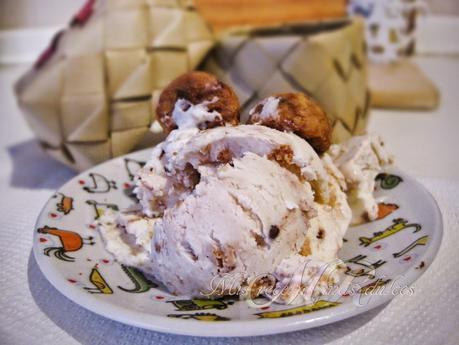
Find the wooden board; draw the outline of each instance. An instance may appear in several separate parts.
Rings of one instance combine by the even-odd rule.
[[[433,83],[412,60],[406,59],[393,64],[370,64],[369,69],[369,82],[372,98],[372,106],[378,108],[405,109],[415,109],[428,110],[436,108],[438,105],[440,96],[437,88]]]
[[[215,30],[219,31],[233,26],[248,25],[269,25],[283,23],[288,23],[315,19],[336,18],[346,16],[346,0],[239,0],[194,0],[199,11],[208,21]]]

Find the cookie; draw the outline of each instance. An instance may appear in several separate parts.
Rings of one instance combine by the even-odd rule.
[[[214,76],[204,72],[194,71],[182,75],[171,82],[162,92],[156,109],[157,119],[165,131],[169,132],[177,128],[177,123],[174,121],[173,114],[177,101],[189,106],[203,104],[209,113],[215,112],[218,116],[206,121],[199,123],[198,128],[205,129],[225,125],[235,125],[239,124],[240,112],[240,106],[238,98],[232,89],[227,85],[219,80]]]
[[[257,124],[267,126],[278,130],[292,132],[306,140],[312,146],[316,152],[320,154],[328,150],[331,143],[331,125],[327,115],[319,105],[311,98],[302,93],[280,93],[264,99],[256,104],[250,111],[248,122],[250,124]]]

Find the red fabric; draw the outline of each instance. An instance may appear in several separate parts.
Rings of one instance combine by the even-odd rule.
[[[57,48],[59,41],[61,37],[65,30],[61,30],[56,33],[51,41],[49,45],[41,54],[35,63],[34,66],[35,69],[40,69],[54,54]]]
[[[73,18],[70,24],[70,26],[83,26],[92,15],[94,10],[95,0],[88,0],[79,11]]]

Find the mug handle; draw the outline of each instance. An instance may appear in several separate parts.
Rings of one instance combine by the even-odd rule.
[[[427,2],[423,0],[418,0],[417,2],[416,0],[415,9],[419,12],[417,13],[421,15],[424,16],[431,14],[431,9]]]

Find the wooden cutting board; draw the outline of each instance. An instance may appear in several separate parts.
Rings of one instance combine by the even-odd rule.
[[[248,25],[269,25],[302,21],[306,20],[342,17],[346,15],[346,0],[239,0],[195,0],[194,2],[199,11],[211,25],[215,30],[219,31],[233,26]]]
[[[371,92],[372,106],[378,108],[431,110],[437,107],[439,103],[440,95],[438,89],[433,83],[411,59],[405,59],[401,61],[393,64],[370,64],[369,69],[369,85]]]

